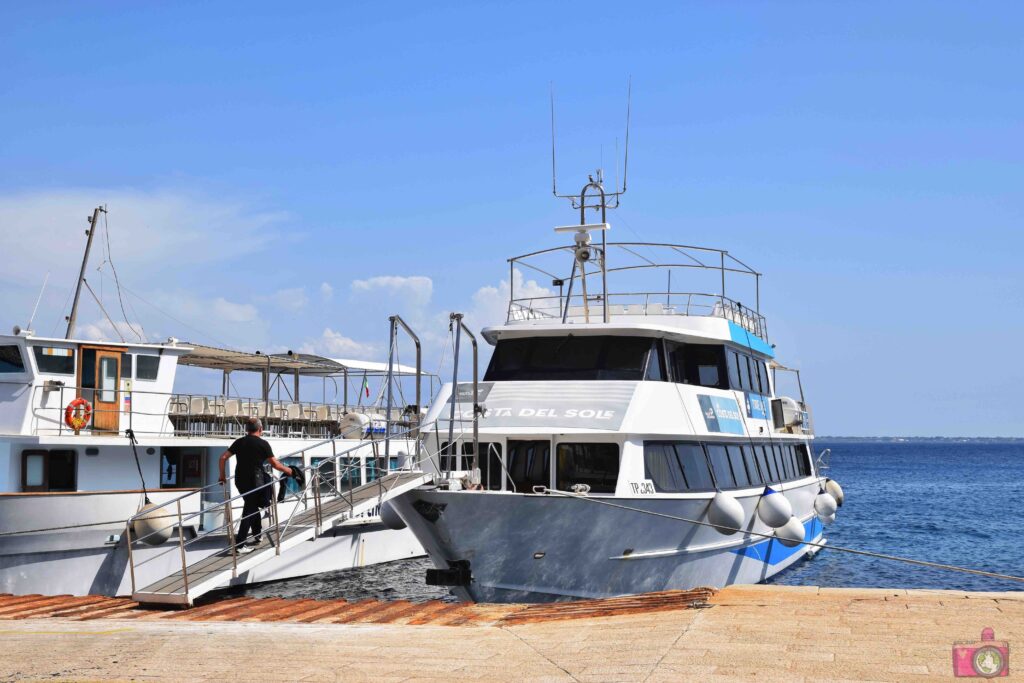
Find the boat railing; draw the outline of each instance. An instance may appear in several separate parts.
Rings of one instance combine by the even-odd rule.
[[[407,455],[397,468],[390,466],[382,441],[367,439],[338,451],[338,442],[354,435],[342,433],[276,457],[281,461],[296,457],[304,460],[306,451],[330,444],[333,453],[310,465],[290,464],[304,473],[305,484],[301,489],[288,491],[281,497],[279,487],[286,485],[284,478],[272,477],[265,483],[243,493],[231,495],[233,485],[238,491],[234,475],[143,509],[125,521],[125,534],[133,591],[137,591],[136,574],[138,568],[175,552],[179,553],[183,580],[187,593],[189,578],[186,548],[214,537],[220,537],[230,555],[232,567],[237,570],[238,556],[234,526],[245,518],[236,517],[243,506],[243,497],[263,490],[269,499],[270,525],[264,532],[270,537],[278,555],[281,550],[281,541],[297,516],[312,509],[315,526],[319,529],[324,525],[324,506],[327,501],[345,499],[354,510],[354,489],[377,483],[377,502],[370,511],[378,510],[388,490],[385,476],[395,472],[422,472],[423,465],[437,454],[430,452],[416,436],[425,426],[419,425],[393,434],[392,438],[408,438],[416,444],[415,451]],[[141,545],[160,545],[168,540],[177,530],[177,542],[163,551],[142,559],[136,558],[133,549]],[[368,462],[372,459],[375,463],[373,480],[361,484],[359,472],[362,459]],[[182,512],[182,504],[195,495],[202,502],[195,512]],[[201,529],[187,540],[183,529],[190,527]],[[209,500],[219,490],[222,494],[219,500]],[[464,436],[464,428],[458,435]]]
[[[607,299],[609,320],[626,316],[702,316],[719,317],[733,322],[763,339],[767,339],[767,325],[765,317],[756,311],[720,294],[692,292],[641,292],[609,293]],[[557,295],[512,299],[508,306],[507,323],[532,321],[569,322],[601,322],[604,296],[599,294],[585,296],[574,294],[570,297]]]
[[[632,242],[604,242],[603,231],[601,243],[585,241],[542,250],[509,259],[510,304],[507,321],[511,323],[539,319],[602,322],[621,315],[703,315],[730,319],[760,337],[766,337],[766,324],[760,313],[760,273],[725,250],[681,244]],[[517,296],[516,275],[550,277],[551,286],[558,289],[549,296],[535,297]],[[673,275],[686,277],[691,284],[685,288],[716,289],[714,293],[676,291],[673,287]],[[651,279],[667,283],[665,288],[652,289]],[[534,292],[540,287],[536,281],[526,282],[526,288]],[[754,306],[742,306],[739,298],[752,302]]]
[[[365,415],[369,420],[366,430],[370,436],[382,438],[389,423],[392,431],[413,426],[419,416],[403,407],[392,408],[389,421],[385,407],[286,400],[266,400],[207,394],[148,391],[132,389],[108,390],[64,384],[47,383],[33,387],[31,434],[39,436],[63,436],[77,433],[65,423],[64,412],[74,399],[84,396],[91,404],[91,419],[79,432],[94,434],[117,434],[131,428],[138,436],[179,437],[237,437],[244,434],[244,422],[251,417],[261,418],[267,436],[278,438],[328,438],[342,430],[353,413]],[[104,393],[112,395],[113,401],[96,401],[96,397]]]

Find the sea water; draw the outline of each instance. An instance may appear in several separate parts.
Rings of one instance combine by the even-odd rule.
[[[834,523],[825,529],[828,545],[875,552],[1002,573],[1024,575],[1024,503],[1021,498],[1024,481],[1024,442],[948,441],[819,441],[814,444],[815,454],[831,447],[831,468],[824,473],[842,484],[846,500]],[[796,585],[955,589],[979,591],[1023,590],[1024,584],[859,556],[826,547],[813,559],[802,561],[770,580],[774,583]],[[231,592],[260,597],[293,597],[361,599],[452,599],[444,588],[425,585],[424,575],[431,562],[421,558],[236,589]]]

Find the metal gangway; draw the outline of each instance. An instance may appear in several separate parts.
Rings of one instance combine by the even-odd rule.
[[[374,514],[384,502],[431,481],[434,475],[421,471],[420,466],[429,456],[423,454],[418,436],[422,426],[389,436],[389,440],[406,436],[416,440],[417,447],[404,469],[389,472],[370,482],[357,486],[352,485],[354,468],[359,468],[359,459],[351,456],[361,450],[372,449],[371,457],[378,458],[383,439],[363,438],[358,444],[337,452],[337,441],[345,436],[339,435],[279,458],[299,455],[317,446],[330,443],[335,452],[313,465],[292,465],[305,473],[305,487],[278,502],[278,487],[285,485],[285,478],[274,478],[252,491],[266,489],[270,495],[269,525],[264,525],[261,543],[251,552],[239,554],[235,534],[234,508],[241,504],[243,495],[229,496],[234,476],[225,481],[223,500],[201,505],[198,511],[182,514],[182,502],[191,496],[202,495],[218,484],[199,489],[141,511],[127,520],[125,529],[132,584],[132,599],[140,603],[191,606],[197,598],[214,589],[225,587],[232,579],[306,541],[312,541],[338,524],[361,515]],[[139,543],[156,544],[170,537],[176,529],[178,542],[160,553],[178,552],[181,568],[141,588],[136,585],[136,572],[142,564],[157,559],[152,557],[137,562],[132,546]],[[187,563],[186,547],[213,536],[221,536],[226,542],[226,547],[194,562]],[[222,516],[222,522],[186,540],[185,528],[200,526],[200,521]],[[331,478],[321,475],[325,465],[343,462],[342,457],[351,462]],[[140,535],[133,532],[141,521],[152,530]],[[338,481],[350,481],[348,488],[338,487]]]

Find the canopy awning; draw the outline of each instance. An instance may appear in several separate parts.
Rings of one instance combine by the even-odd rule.
[[[182,365],[226,371],[249,371],[260,372],[268,370],[271,374],[296,373],[308,376],[339,376],[347,373],[374,376],[387,375],[388,363],[346,359],[332,359],[312,354],[299,353],[283,354],[265,354],[225,349],[197,344],[187,344],[193,349],[177,361]],[[396,363],[393,367],[394,376],[415,376],[416,368]]]

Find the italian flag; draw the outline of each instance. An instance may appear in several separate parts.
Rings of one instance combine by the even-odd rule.
[[[365,391],[365,395],[368,399],[370,396],[370,390],[368,380],[365,376],[363,379],[363,390]]]

